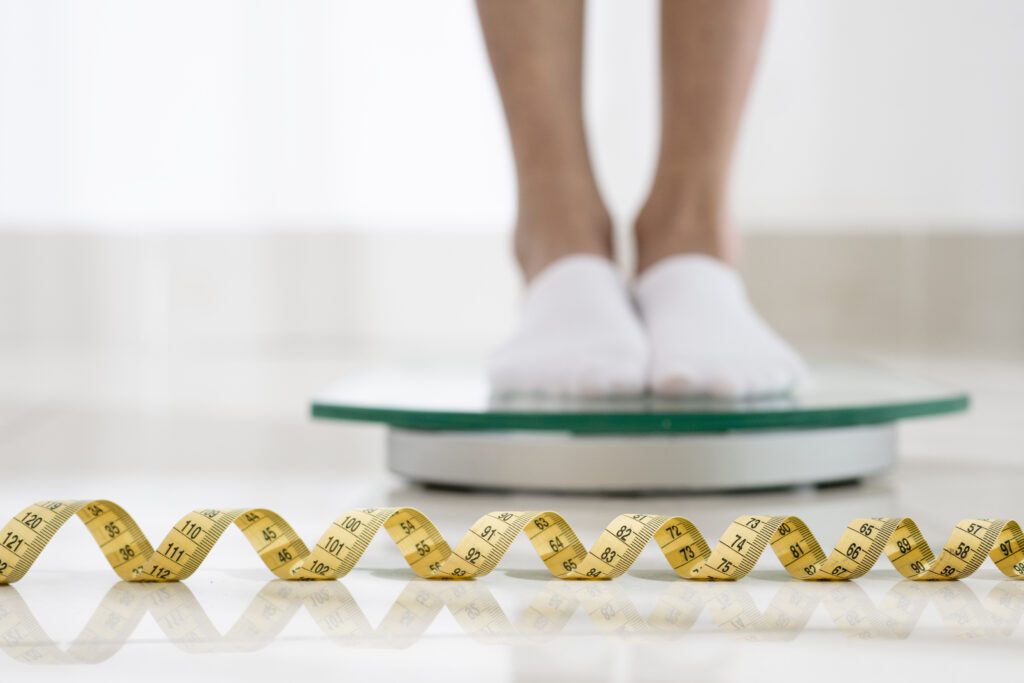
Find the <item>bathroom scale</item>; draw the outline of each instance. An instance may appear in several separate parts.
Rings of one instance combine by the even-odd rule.
[[[312,400],[314,418],[381,424],[387,428],[387,462],[392,471],[423,484],[465,488],[592,492],[730,491],[849,482],[884,471],[896,461],[898,421],[964,411],[970,402],[967,394],[920,378],[902,376],[872,364],[822,364],[811,369],[812,380],[792,395],[740,400],[653,397],[574,398],[491,396],[481,372],[452,370],[371,370],[349,375]]]

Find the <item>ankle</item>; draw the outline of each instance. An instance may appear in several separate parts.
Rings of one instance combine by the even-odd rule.
[[[529,281],[554,261],[573,254],[590,254],[612,259],[612,221],[595,187],[582,183],[567,182],[563,180],[549,180],[531,185],[520,182],[520,200],[514,239],[515,254],[525,278]]]
[[[730,226],[724,201],[718,198],[718,193],[701,192],[691,197],[685,191],[674,193],[653,193],[636,219],[634,230],[637,247],[637,272],[641,273],[664,258],[681,254],[705,254],[730,264],[735,263],[737,247],[736,237]]]

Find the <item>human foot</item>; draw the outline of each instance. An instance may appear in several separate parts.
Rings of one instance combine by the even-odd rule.
[[[651,362],[648,385],[655,394],[666,396],[709,395],[733,398],[779,394],[792,390],[805,375],[803,360],[759,316],[748,300],[741,279],[732,268],[717,259],[696,253],[664,258],[641,274],[635,283],[635,295],[651,346]]]
[[[519,328],[509,341],[493,355],[488,373],[492,391],[497,394],[533,394],[595,397],[644,393],[648,361],[647,340],[630,302],[628,292],[615,265],[606,258],[583,254],[561,258],[543,270],[530,282]]]

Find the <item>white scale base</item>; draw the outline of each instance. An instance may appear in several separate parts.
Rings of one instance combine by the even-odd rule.
[[[570,492],[689,492],[734,491],[844,482],[880,473],[896,462],[896,424],[885,424],[836,428],[617,436],[577,435],[554,432],[423,431],[389,428],[387,440],[388,462],[391,470],[420,483],[451,487]]]

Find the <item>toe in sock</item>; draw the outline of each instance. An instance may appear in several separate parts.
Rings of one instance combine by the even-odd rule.
[[[708,395],[740,397],[780,394],[792,390],[805,374],[803,360],[760,317],[749,302],[740,277],[732,268],[714,258],[701,255],[681,255],[662,260],[640,276],[635,284],[635,295],[651,346],[650,387],[654,393],[662,395]]]
[[[644,391],[648,362],[647,340],[631,305],[628,292],[615,265],[606,259],[589,255],[574,255],[556,261],[537,276],[528,288],[519,328],[508,342],[492,356],[488,374],[492,392],[499,394],[525,394],[587,396],[638,394]]]

